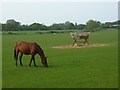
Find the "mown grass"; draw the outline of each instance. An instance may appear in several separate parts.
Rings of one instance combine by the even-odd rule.
[[[63,45],[68,45],[73,43],[72,39],[69,33],[55,34],[41,34],[17,35],[13,35],[3,34],[2,51],[2,57],[3,71],[2,75],[3,75],[2,87],[5,88],[117,88],[118,86],[118,40],[117,30],[107,30],[109,31],[104,31],[91,33],[89,41],[91,43],[103,43],[110,44],[110,46],[104,47],[83,48],[69,49],[55,49],[50,47],[54,46]],[[43,67],[41,63],[40,64],[40,59],[38,55],[36,55],[36,62],[38,66],[37,68],[33,66],[31,67],[28,66],[30,60],[30,56],[23,56],[23,65],[25,66],[21,67],[22,66],[15,67],[15,62],[13,58],[13,52],[14,44],[18,41],[30,41],[37,42],[43,49],[45,53],[48,57],[48,61],[49,67],[47,68]]]

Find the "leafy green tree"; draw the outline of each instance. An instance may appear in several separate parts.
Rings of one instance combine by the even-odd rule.
[[[31,30],[43,30],[47,27],[45,25],[37,23],[34,23],[29,26]]]
[[[87,31],[96,31],[100,30],[101,26],[101,23],[98,21],[90,20],[86,23],[86,27]]]
[[[81,30],[85,29],[86,25],[84,24],[80,24],[76,27],[79,27],[77,28]]]
[[[2,31],[2,23],[0,21],[0,31]]]
[[[102,27],[105,28],[118,28],[120,24],[120,20],[113,22],[106,22],[102,24]]]
[[[70,29],[74,29],[75,28],[74,24],[68,21],[66,21],[65,24],[65,28],[66,30]]]
[[[2,24],[2,31],[7,31],[6,26],[6,24]]]
[[[29,25],[21,25],[20,28],[21,31],[25,31],[30,30],[30,29]]]
[[[2,30],[5,31],[15,31],[22,30],[20,31],[29,30],[68,30],[75,29],[80,30],[93,31],[97,31],[101,29],[102,28],[120,28],[120,20],[118,20],[114,22],[108,22],[102,23],[99,21],[90,20],[85,24],[87,25],[83,24],[78,24],[76,23],[74,24],[68,21],[67,21],[64,23],[55,23],[49,26],[47,26],[43,24],[38,23],[34,23],[30,25],[21,25],[21,23],[14,20],[15,19],[9,19],[11,20],[7,20],[6,23],[2,24],[4,23],[0,23],[2,27]]]
[[[51,28],[49,29],[54,30],[60,30],[59,24],[55,23],[49,27]]]
[[[51,28],[49,29],[56,30],[63,30],[74,29],[74,24],[68,21],[64,23],[57,23],[59,24],[55,23],[49,27]]]
[[[104,22],[106,23],[102,24],[102,27],[105,28],[111,28],[112,27],[112,23],[110,22]]]
[[[6,30],[10,31],[8,30],[16,31],[14,30],[19,30],[20,23],[15,21],[16,20],[11,19],[9,20],[7,20],[6,25]]]

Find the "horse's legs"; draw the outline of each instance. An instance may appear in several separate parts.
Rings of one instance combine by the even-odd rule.
[[[29,65],[30,67],[33,59],[33,56],[32,55]]]
[[[84,44],[85,46],[86,40],[85,38]]]
[[[72,46],[74,46],[74,44],[75,44],[77,40],[75,38]]]
[[[23,66],[22,61],[23,52],[22,54],[21,52],[19,57],[20,61],[20,65]]]
[[[37,66],[35,62],[35,57],[33,57],[34,65],[36,68]]]
[[[15,51],[17,52],[16,57],[16,67],[17,65],[18,57],[19,51],[20,50]]]
[[[86,42],[89,46],[89,43],[87,39],[86,38]]]
[[[88,41],[89,40],[85,39],[84,46],[86,42],[89,46],[89,44]]]
[[[38,67],[37,66],[35,62],[35,57],[34,56],[36,55],[32,55],[29,65],[30,67],[33,59],[34,63],[34,66]]]

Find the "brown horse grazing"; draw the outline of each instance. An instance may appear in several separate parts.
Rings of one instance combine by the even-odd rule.
[[[85,40],[84,44],[84,46],[86,42],[89,46],[88,40],[87,40],[89,37],[90,32],[86,32],[84,33],[70,33],[73,39],[74,39],[73,46],[77,41],[77,39],[84,39]]]
[[[44,53],[41,47],[36,43],[31,42],[27,42],[21,41],[22,42],[17,42],[14,49],[14,57],[16,61],[16,65],[17,67],[18,55],[20,52],[20,57],[19,58],[21,67],[22,66],[23,66],[22,62],[22,58],[23,54],[30,55],[31,55],[31,59],[29,65],[30,67],[33,59],[34,62],[34,66],[37,66],[35,62],[35,55],[37,54],[41,57],[41,61],[44,66],[47,67],[48,67],[47,60],[46,61],[47,57],[45,57]]]

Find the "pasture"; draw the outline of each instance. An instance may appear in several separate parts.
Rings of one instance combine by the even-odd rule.
[[[51,34],[37,34],[30,32],[24,32],[27,33],[31,33],[29,34],[23,34],[23,32],[19,32],[19,34],[11,34],[3,33],[2,40],[2,71],[2,87],[5,88],[117,88],[118,86],[118,31],[116,30],[105,30],[107,31],[95,32],[94,32],[90,34],[89,43],[95,44],[100,43],[105,44],[109,44],[110,46],[99,47],[79,48],[70,48],[65,49],[53,48],[50,47],[57,46],[66,45],[70,45],[74,42],[73,41],[69,33]],[[43,49],[45,54],[48,58],[48,68],[45,68],[41,63],[41,61],[38,55],[36,55],[36,63],[39,67],[34,67],[33,62],[31,67],[28,67],[31,56],[24,55],[23,58],[23,66],[20,66],[19,62],[17,68],[15,65],[15,63],[13,55],[14,45],[16,41],[30,41],[38,43],[42,48]]]

